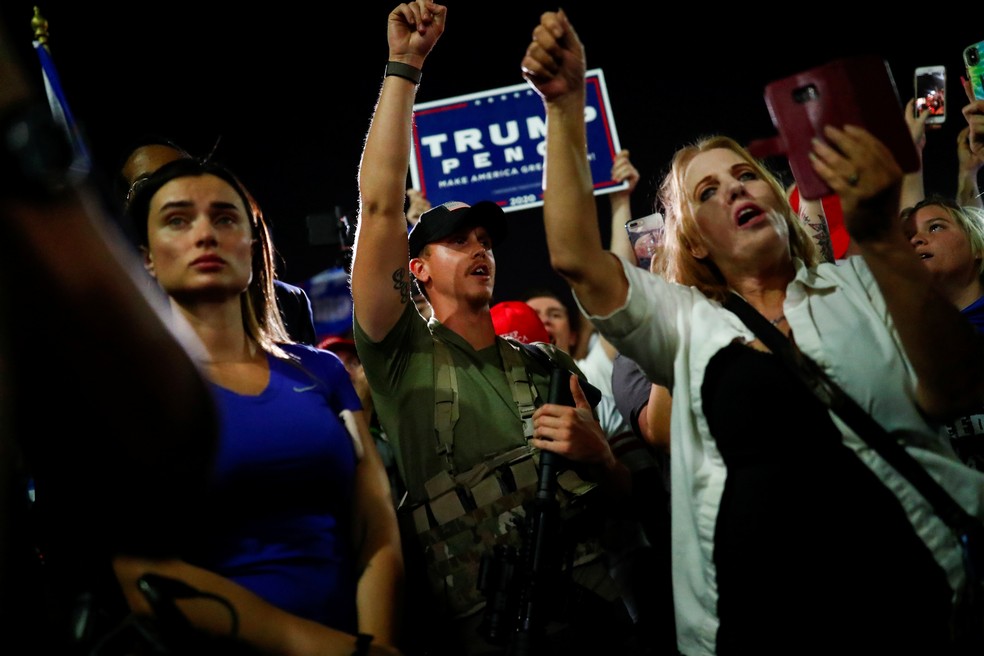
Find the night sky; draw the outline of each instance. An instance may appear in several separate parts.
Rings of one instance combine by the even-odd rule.
[[[298,283],[336,263],[337,247],[311,245],[307,216],[340,213],[356,217],[358,160],[387,59],[386,18],[395,3],[376,0],[322,5],[315,12],[298,3],[167,2],[161,3],[85,3],[63,0],[38,4],[49,23],[50,48],[70,104],[105,180],[111,179],[131,142],[147,132],[168,135],[198,155],[218,144],[215,156],[243,177],[265,211],[283,261],[281,278]],[[762,94],[766,83],[841,57],[874,53],[887,60],[903,102],[913,94],[913,70],[919,65],[942,64],[948,68],[948,118],[942,129],[931,133],[925,153],[927,191],[955,193],[955,137],[965,122],[959,110],[966,103],[960,84],[962,48],[984,37],[980,21],[948,16],[944,29],[930,27],[928,10],[871,25],[851,25],[858,4],[820,5],[824,13],[798,27],[782,13],[755,12],[748,3],[725,6],[697,3],[675,7],[673,22],[663,16],[664,3],[575,1],[562,3],[585,44],[588,67],[603,69],[620,140],[643,175],[633,198],[634,216],[651,213],[654,188],[675,148],[704,134],[723,132],[743,142],[775,134]],[[519,3],[449,3],[448,28],[426,64],[417,100],[423,102],[521,83],[520,62],[539,14],[558,5],[526,1]],[[508,213],[510,237],[496,252],[499,269],[495,300],[515,298],[530,281],[559,286],[547,262],[540,209]],[[0,8],[8,33],[19,43],[29,67],[37,69],[30,24],[34,3],[6,0]],[[608,200],[598,197],[602,222],[607,223]],[[779,23],[780,32],[765,27]]]

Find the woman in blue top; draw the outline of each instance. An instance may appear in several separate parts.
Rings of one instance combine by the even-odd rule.
[[[208,517],[206,533],[191,536],[183,561],[122,560],[116,565],[129,601],[136,610],[148,609],[134,582],[146,571],[160,573],[230,600],[241,616],[241,634],[244,640],[270,652],[305,653],[337,645],[340,653],[351,653],[354,634],[372,634],[379,645],[395,645],[399,592],[403,569],[398,530],[386,474],[369,432],[358,398],[341,361],[331,352],[290,342],[277,309],[273,287],[273,248],[260,211],[236,176],[215,162],[182,159],[163,166],[136,189],[129,210],[137,226],[146,268],[167,294],[176,316],[185,319],[202,344],[201,363],[212,387],[223,424],[210,494],[201,504]],[[220,632],[229,630],[228,617],[218,603],[180,602],[179,607],[196,625]]]

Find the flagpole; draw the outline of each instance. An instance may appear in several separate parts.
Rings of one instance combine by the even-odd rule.
[[[39,7],[35,6],[31,24],[34,36],[33,44],[40,61],[45,89],[52,115],[55,120],[65,132],[73,150],[74,160],[70,168],[81,176],[87,175],[92,169],[92,159],[77,123],[71,111],[50,52],[49,43],[48,21],[41,15]]]

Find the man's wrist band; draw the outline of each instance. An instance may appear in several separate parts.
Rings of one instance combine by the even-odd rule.
[[[385,77],[394,75],[408,80],[418,86],[421,79],[422,70],[413,66],[399,62],[393,61],[388,61],[386,66],[384,78]]]

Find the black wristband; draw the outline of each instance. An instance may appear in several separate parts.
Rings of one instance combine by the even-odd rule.
[[[86,176],[72,170],[74,155],[71,144],[61,127],[55,122],[48,108],[40,103],[27,102],[5,110],[0,121],[0,195],[31,200],[45,200],[59,197]]]
[[[374,636],[370,634],[360,633],[357,634],[355,650],[351,656],[367,656],[369,648]]]
[[[393,61],[388,61],[386,67],[384,77],[393,75],[412,81],[415,85],[419,85],[421,79],[422,73],[421,69],[415,67],[404,63]]]

